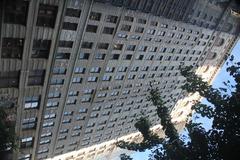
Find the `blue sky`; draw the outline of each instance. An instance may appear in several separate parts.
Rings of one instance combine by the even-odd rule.
[[[214,89],[215,88],[223,87],[223,82],[227,80],[231,80],[231,79],[230,75],[226,71],[227,66],[226,64],[227,60],[222,67],[220,71],[216,77],[215,78],[212,85],[213,85]],[[146,160],[148,159],[148,155],[152,152],[149,150],[148,150],[144,152],[136,152],[131,155],[130,156],[135,160]],[[236,44],[231,53],[231,55],[234,55],[234,61],[240,62],[240,40],[238,40],[237,44]],[[209,129],[211,128],[211,125],[212,121],[206,118],[201,118],[203,117],[196,119],[196,122],[202,123],[204,127],[204,128]],[[205,100],[204,100],[201,102],[208,104],[210,104]],[[195,117],[200,115],[194,115]]]

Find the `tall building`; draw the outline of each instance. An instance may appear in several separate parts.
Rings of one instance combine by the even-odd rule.
[[[16,131],[20,139],[20,150],[14,154],[14,158],[19,160],[51,158],[55,156],[78,150],[123,136],[130,133],[136,132],[134,125],[135,120],[141,116],[141,111],[148,115],[153,125],[158,124],[160,120],[156,117],[155,108],[146,99],[151,81],[154,86],[159,88],[164,99],[169,107],[174,106],[172,114],[174,123],[180,123],[184,121],[184,116],[191,110],[186,108],[191,104],[183,98],[188,95],[179,88],[185,79],[179,74],[179,65],[202,66],[196,71],[207,79],[210,83],[222,63],[236,41],[239,30],[239,17],[231,15],[231,6],[235,4],[230,1],[198,0],[194,1],[180,0],[169,1],[165,0],[49,0],[5,0],[0,2],[1,9],[0,16],[1,23],[0,30],[0,95],[10,97],[15,100],[16,118]]]

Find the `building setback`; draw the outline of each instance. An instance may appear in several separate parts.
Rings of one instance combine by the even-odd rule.
[[[0,2],[1,9],[0,16],[1,23],[0,32],[0,95],[15,98],[16,102],[16,131],[20,139],[20,145],[19,152],[15,153],[15,158],[20,160],[49,158],[105,142],[135,132],[134,121],[141,116],[141,110],[147,115],[154,126],[159,123],[154,107],[146,99],[151,81],[154,86],[159,88],[162,96],[172,111],[174,123],[182,123],[185,119],[186,114],[190,111],[190,100],[183,99],[187,94],[180,89],[184,80],[179,71],[179,65],[199,67],[196,72],[203,76],[210,83],[237,39],[237,35],[239,27],[239,18],[235,17],[230,14],[231,1],[216,2],[203,0],[199,1],[176,0],[172,1],[162,0],[127,0],[123,1],[89,0],[35,0],[15,1],[5,0]]]

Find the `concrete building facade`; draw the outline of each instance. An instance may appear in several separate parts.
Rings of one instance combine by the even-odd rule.
[[[184,5],[179,8],[180,17],[175,12],[167,13],[150,7],[145,9],[140,6],[152,6],[149,1],[124,1],[124,5],[112,3],[120,1],[66,0],[43,0],[7,1],[0,1],[2,8],[0,15],[1,24],[0,29],[0,92],[1,96],[7,95],[16,99],[16,131],[20,139],[20,150],[14,157],[20,160],[49,158],[84,148],[117,138],[136,131],[133,125],[136,119],[140,117],[142,111],[148,115],[152,125],[158,124],[160,120],[156,117],[155,108],[146,99],[151,81],[154,86],[159,88],[164,99],[170,108],[176,104],[187,95],[179,88],[184,81],[179,72],[179,65],[202,66],[206,68],[198,73],[203,73],[210,82],[222,63],[224,58],[229,52],[237,38],[234,34],[239,24],[239,19],[230,15],[229,4],[223,10],[218,6],[214,7],[222,13],[217,24],[213,25],[195,24],[202,19],[191,16],[193,5],[189,5],[186,0],[178,0],[171,4],[166,2],[166,10],[180,3]],[[184,114],[178,104],[173,110],[173,116],[177,122],[184,121]],[[225,29],[224,25],[231,22],[232,26]],[[204,2],[196,1],[191,1],[192,4]],[[135,3],[137,8],[130,8]],[[150,1],[156,3],[161,1]]]

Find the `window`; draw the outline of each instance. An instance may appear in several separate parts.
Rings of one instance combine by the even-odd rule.
[[[52,73],[55,74],[65,74],[66,72],[66,68],[62,67],[54,67]]]
[[[70,57],[70,53],[56,53],[56,57],[54,58],[59,59],[69,59]]]
[[[137,72],[139,68],[140,67],[133,66],[135,67],[132,67],[130,71],[133,72]]]
[[[106,67],[105,72],[109,73],[113,73],[115,69],[114,67]]]
[[[44,117],[45,121],[47,119],[52,119],[56,117],[56,114],[55,113],[51,113],[49,114],[45,114]]]
[[[90,15],[89,19],[91,20],[100,21],[101,17],[101,13],[93,12],[91,12]]]
[[[81,48],[90,49],[92,49],[93,43],[94,42],[83,42],[81,46]]]
[[[144,28],[142,27],[136,27],[135,30],[136,33],[143,33],[144,32]]]
[[[109,43],[98,43],[97,47],[98,45],[98,49],[102,49],[107,50],[109,46]]]
[[[138,21],[137,22],[141,24],[146,24],[146,20],[144,19],[140,19],[142,18],[138,19]]]
[[[82,82],[82,78],[80,77],[75,77],[72,79],[72,83],[81,83]]]
[[[96,25],[87,25],[86,30],[86,32],[89,32],[96,33],[97,31],[98,26]]]
[[[28,3],[30,2],[24,1],[23,1],[20,3],[18,3],[14,1],[5,1],[4,12],[4,23],[17,24],[26,25],[26,21],[28,12]]]
[[[157,35],[160,36],[164,36],[165,35],[165,31],[158,31]]]
[[[102,81],[110,81],[111,80],[111,76],[107,75],[105,75],[102,77]]]
[[[129,54],[125,55],[126,56],[122,59],[127,60],[131,60],[132,56],[131,54]]]
[[[106,55],[107,54],[96,53],[95,55],[95,59],[100,60],[104,60]]]
[[[52,136],[52,133],[50,132],[45,133],[41,134],[41,138],[48,137]]]
[[[49,52],[50,52],[51,40],[46,40],[40,39],[42,40],[34,40],[33,43],[32,53],[31,57],[34,58],[48,58]]]
[[[169,26],[166,24],[161,24],[160,27],[163,28],[167,28]]]
[[[112,54],[112,55],[111,59],[114,60],[118,60],[120,55],[118,54]]]
[[[141,36],[137,35],[131,35],[130,38],[134,40],[140,40]]]
[[[37,118],[35,117],[31,117],[33,118],[26,118],[22,120],[22,128],[23,130],[30,129],[35,129],[37,122]]]
[[[66,41],[63,40],[59,41],[59,47],[70,48],[72,48],[73,44],[73,41]]]
[[[90,102],[91,101],[91,97],[83,97],[81,100],[82,103],[86,102]]]
[[[81,130],[82,127],[80,126],[76,126],[72,129],[75,130]]]
[[[77,9],[67,8],[66,11],[65,15],[71,17],[80,17],[81,11]]]
[[[47,127],[51,127],[54,126],[54,122],[46,122],[44,123],[43,124],[43,128]]]
[[[121,28],[122,31],[127,31],[128,33],[131,29],[131,26],[129,25],[122,25]]]
[[[139,46],[138,51],[146,52],[147,48],[147,46]]]
[[[117,16],[109,15],[108,14],[105,18],[105,21],[111,23],[116,23],[118,18]]]
[[[88,110],[85,108],[80,108],[79,111],[79,113],[87,113]]]
[[[55,24],[56,14],[57,16],[57,10],[58,10],[57,6],[48,5],[40,4],[39,7],[37,22],[37,26],[49,27],[54,28]]]
[[[79,58],[80,59],[84,60],[88,60],[90,55],[90,53],[80,53]]]
[[[50,84],[53,85],[60,85],[64,84],[64,79],[54,78],[52,78]]]
[[[45,140],[41,140],[39,143],[40,145],[44,144],[47,144],[51,142],[51,140],[49,139]]]
[[[135,77],[135,75],[133,75],[129,74],[128,77],[129,80],[133,80]]]
[[[2,53],[1,57],[4,58],[16,58],[21,59],[23,52],[24,39],[16,38],[3,38],[2,45]]]
[[[81,67],[76,67],[74,73],[77,74],[84,74],[86,69],[87,68]]]
[[[63,124],[70,123],[71,123],[71,119],[64,119],[62,122]]]
[[[43,85],[44,80],[45,76],[45,70],[33,70],[29,72],[28,81],[28,85],[30,86],[39,85]]]
[[[122,66],[118,68],[118,72],[126,72],[127,71],[127,67],[124,67]]]
[[[92,89],[85,89],[83,93],[86,94],[91,94],[95,91]]]
[[[136,47],[136,45],[128,45],[126,49],[128,51],[134,51]]]
[[[19,82],[20,72],[18,71],[11,71],[7,72],[0,72],[0,88],[12,88],[10,87],[17,88],[19,84]]]
[[[122,50],[123,46],[123,44],[114,44],[113,47],[114,50]]]
[[[58,91],[52,91],[54,92],[49,92],[48,95],[49,100],[51,98],[60,98],[61,97],[61,93]]]
[[[93,67],[90,69],[90,73],[100,73],[101,69],[100,67]]]
[[[115,80],[123,80],[124,79],[124,75],[116,75],[115,78]]]
[[[76,31],[77,29],[78,24],[76,23],[64,22],[63,25],[63,29],[66,30],[72,30]]]
[[[127,38],[129,36],[126,34],[118,33],[117,36],[119,38]]]
[[[112,27],[104,27],[103,32],[103,34],[113,34],[114,28]]]
[[[136,58],[136,60],[143,60],[144,55],[137,55]]]
[[[98,78],[93,76],[92,77],[88,77],[87,81],[90,82],[97,82],[97,80]]]
[[[58,106],[59,104],[59,102],[55,101],[49,101],[51,102],[47,102],[46,107],[49,108],[53,108]]]
[[[68,105],[76,104],[76,99],[71,99],[69,98],[66,103]]]
[[[71,96],[78,96],[79,92],[77,91],[69,91],[68,94],[69,98]]]
[[[152,26],[157,26],[158,24],[158,22],[156,21],[151,21],[150,24]]]
[[[133,22],[134,20],[134,18],[130,16],[124,16],[124,21]]]
[[[32,147],[33,143],[33,137],[25,137],[27,138],[22,138],[21,141],[21,145],[20,143],[21,148],[25,148]]]

